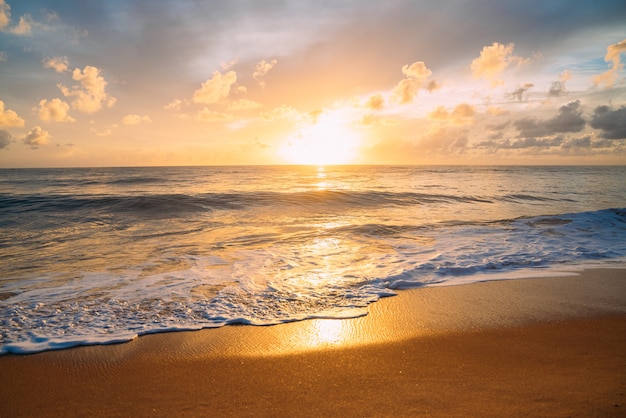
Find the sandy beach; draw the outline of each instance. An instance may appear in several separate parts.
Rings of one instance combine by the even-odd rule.
[[[28,355],[7,355],[0,357],[0,416],[355,416],[626,416],[626,269],[596,269],[561,277],[486,282],[457,286],[414,289],[371,305],[367,316],[345,320],[312,320],[267,327],[235,326],[200,331],[147,335],[125,344],[86,347]]]

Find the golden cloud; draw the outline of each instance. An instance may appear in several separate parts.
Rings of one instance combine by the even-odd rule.
[[[38,115],[40,120],[50,122],[75,122],[75,119],[68,115],[68,112],[70,108],[69,104],[65,102],[58,98],[48,101],[44,99],[39,102]]]
[[[610,69],[599,75],[594,77],[594,84],[597,86],[603,84],[607,87],[612,87],[617,77],[617,72],[624,68],[624,64],[621,63],[620,54],[626,51],[626,39],[625,39],[615,44],[609,45],[604,60],[610,63]]]
[[[8,109],[5,112],[5,106],[4,102],[0,100],[0,126],[9,127],[20,127],[24,126],[25,120],[18,116],[18,115],[15,111]]]
[[[237,74],[233,71],[229,71],[223,75],[218,71],[214,71],[211,78],[201,84],[201,88],[195,91],[191,100],[195,103],[208,104],[216,103],[229,95],[231,87],[237,80]]]
[[[112,107],[117,100],[106,92],[106,87],[107,83],[101,75],[98,68],[91,66],[85,66],[83,70],[76,68],[72,74],[72,78],[80,83],[80,86],[73,86],[71,89],[61,84],[57,85],[65,97],[75,97],[71,104],[73,108],[86,113],[93,113],[99,111],[103,106]]]

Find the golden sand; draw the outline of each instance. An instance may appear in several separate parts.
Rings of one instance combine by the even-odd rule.
[[[417,289],[372,304],[368,316],[346,320],[313,320],[268,327],[233,326],[220,329],[150,335],[125,344],[87,347],[23,356],[7,355],[0,357],[0,416],[361,416],[626,416],[626,270],[589,270],[578,276],[479,283],[470,285]]]

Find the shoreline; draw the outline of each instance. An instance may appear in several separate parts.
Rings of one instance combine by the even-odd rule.
[[[371,305],[367,316],[350,319],[316,319],[264,327],[242,326],[146,335],[124,344],[79,347],[33,354],[0,356],[0,416],[52,416],[88,414],[94,416],[207,416],[285,416],[291,414],[309,416],[462,415],[483,415],[620,416],[626,409],[626,269],[592,269],[573,276],[493,281],[456,286],[432,287],[400,291],[398,296],[385,298]]]

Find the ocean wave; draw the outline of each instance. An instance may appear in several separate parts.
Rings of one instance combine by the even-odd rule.
[[[77,196],[57,195],[0,195],[0,212],[61,212],[87,210],[101,210],[119,213],[130,212],[160,213],[164,216],[214,210],[243,210],[253,208],[284,208],[330,210],[339,208],[352,209],[387,207],[399,207],[468,204],[495,204],[501,201],[526,203],[551,201],[572,202],[569,198],[556,199],[551,197],[527,195],[479,196],[432,193],[366,191],[318,190],[286,193],[266,191],[219,193],[187,194],[170,193],[166,194],[150,194]]]

